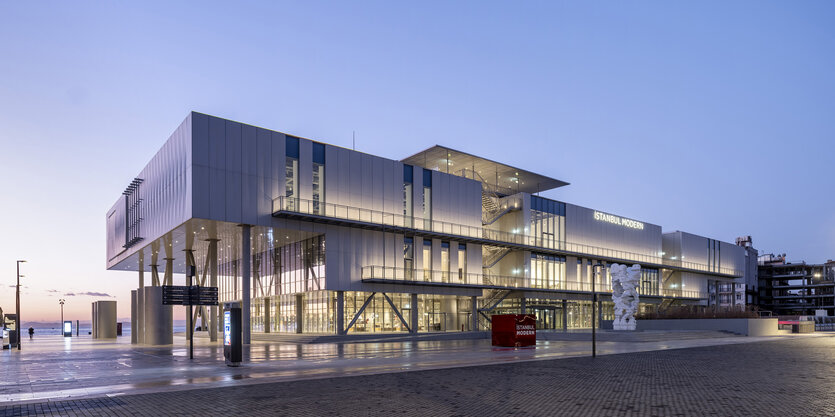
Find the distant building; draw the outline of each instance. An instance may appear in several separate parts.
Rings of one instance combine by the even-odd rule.
[[[758,304],[761,309],[771,311],[777,315],[815,315],[817,310],[825,310],[828,316],[835,315],[835,261],[829,260],[823,264],[808,264],[804,262],[786,262],[786,254],[766,254],[759,257],[758,278],[759,295]]]
[[[711,306],[743,308],[747,305],[752,304],[756,304],[756,294],[758,286],[758,251],[753,248],[752,239],[750,235],[736,238],[736,245],[744,248],[744,267],[742,270],[742,275],[733,280],[711,279],[708,280],[708,290],[707,305]]]
[[[734,298],[737,303],[742,299],[742,304],[757,305],[759,300],[758,251],[753,245],[751,236],[745,236],[736,238],[736,244],[741,247],[745,248],[745,261],[744,274],[743,278],[736,280]]]

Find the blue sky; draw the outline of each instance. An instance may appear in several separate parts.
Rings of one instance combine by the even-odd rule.
[[[104,271],[104,213],[191,109],[349,147],[355,130],[358,150],[398,159],[438,143],[569,181],[571,185],[544,195],[664,226],[665,231],[682,230],[732,242],[736,236],[752,234],[756,248],[818,263],[835,257],[835,226],[833,105],[835,101],[835,3],[823,1],[585,2],[295,2],[186,3],[182,2],[22,2],[0,1],[0,221],[0,270],[0,307],[13,311],[14,259],[26,258],[28,319],[56,319],[59,295],[95,291],[118,296],[120,316],[129,316],[129,290],[136,285],[135,275]],[[67,311],[87,320],[91,295],[68,296]]]

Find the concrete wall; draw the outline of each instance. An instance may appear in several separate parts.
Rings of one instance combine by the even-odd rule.
[[[144,317],[144,343],[150,345],[168,345],[173,343],[173,309],[171,305],[162,305],[162,287],[144,287],[144,308],[145,312]]]
[[[726,331],[748,336],[773,336],[781,334],[778,329],[778,318],[758,318],[754,319],[740,318],[733,318],[731,319],[681,319],[659,320],[637,320],[637,330],[697,330]]]
[[[117,305],[116,301],[96,301],[94,310],[95,312],[95,318],[94,322],[96,327],[95,338],[102,339],[109,339],[117,337],[117,330],[116,326],[117,314]]]

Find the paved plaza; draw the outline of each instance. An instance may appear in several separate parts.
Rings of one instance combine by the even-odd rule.
[[[215,347],[199,346],[194,363],[189,363],[183,348],[136,348],[124,343],[100,344],[79,339],[71,341],[86,348],[59,354],[49,353],[45,342],[39,360],[32,357],[29,372],[15,371],[14,355],[3,351],[2,385],[6,406],[0,408],[1,415],[433,415],[835,415],[835,366],[835,336],[821,335],[762,338],[734,337],[641,342],[602,342],[600,358],[590,359],[580,342],[540,342],[536,349],[492,349],[486,340],[325,345],[253,345],[251,364],[240,368],[227,368],[209,355]],[[9,395],[16,381],[17,386],[35,386],[28,398]],[[30,380],[8,381],[8,377],[29,375]]]

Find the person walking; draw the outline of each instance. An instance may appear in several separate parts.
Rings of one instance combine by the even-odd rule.
[[[32,327],[31,326],[28,330],[29,335],[30,337],[30,341],[33,337],[35,329]]]

